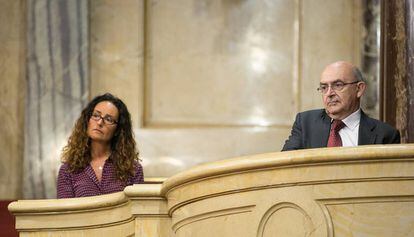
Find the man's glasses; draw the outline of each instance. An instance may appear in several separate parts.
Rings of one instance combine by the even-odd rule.
[[[339,91],[343,90],[346,85],[354,84],[362,81],[356,81],[348,83],[342,82],[343,81],[338,81],[331,84],[320,84],[320,86],[316,89],[323,94],[326,94],[328,91],[330,86],[332,91]]]
[[[93,120],[98,122],[101,118],[103,120],[104,124],[110,125],[117,124],[118,122],[114,120],[111,116],[105,115],[107,116],[103,117],[98,113],[97,114],[96,112],[92,114],[90,118]]]

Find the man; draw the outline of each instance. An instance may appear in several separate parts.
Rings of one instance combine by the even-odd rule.
[[[360,100],[365,90],[366,86],[361,73],[357,67],[348,62],[340,61],[331,64],[326,67],[322,74],[318,91],[321,92],[325,109],[306,111],[298,114],[292,128],[291,134],[283,147],[282,151],[311,148],[338,146],[352,146],[374,144],[379,144],[400,143],[400,135],[398,131],[389,125],[380,121],[368,117],[360,108]]]

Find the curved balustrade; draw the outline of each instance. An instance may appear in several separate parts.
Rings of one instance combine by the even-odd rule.
[[[16,228],[25,236],[78,236],[200,236],[328,236],[414,236],[414,145],[377,145],[348,148],[326,148],[262,154],[230,159],[209,163],[195,167],[169,178],[162,184],[146,184],[127,187],[123,192],[95,197],[55,200],[22,200],[10,204],[9,209],[16,217]]]

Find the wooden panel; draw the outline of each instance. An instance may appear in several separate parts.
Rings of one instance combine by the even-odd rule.
[[[401,132],[401,142],[407,142],[407,93],[406,89],[407,85],[407,78],[406,43],[405,20],[405,1],[381,1],[382,5],[382,30],[381,34],[382,38],[381,45],[381,98],[380,111],[381,119],[395,127]]]

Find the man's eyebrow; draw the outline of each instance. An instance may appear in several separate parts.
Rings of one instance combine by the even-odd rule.
[[[344,80],[340,79],[336,79],[336,80],[330,83],[324,83],[320,82],[320,85],[325,85],[339,82],[344,83]]]

